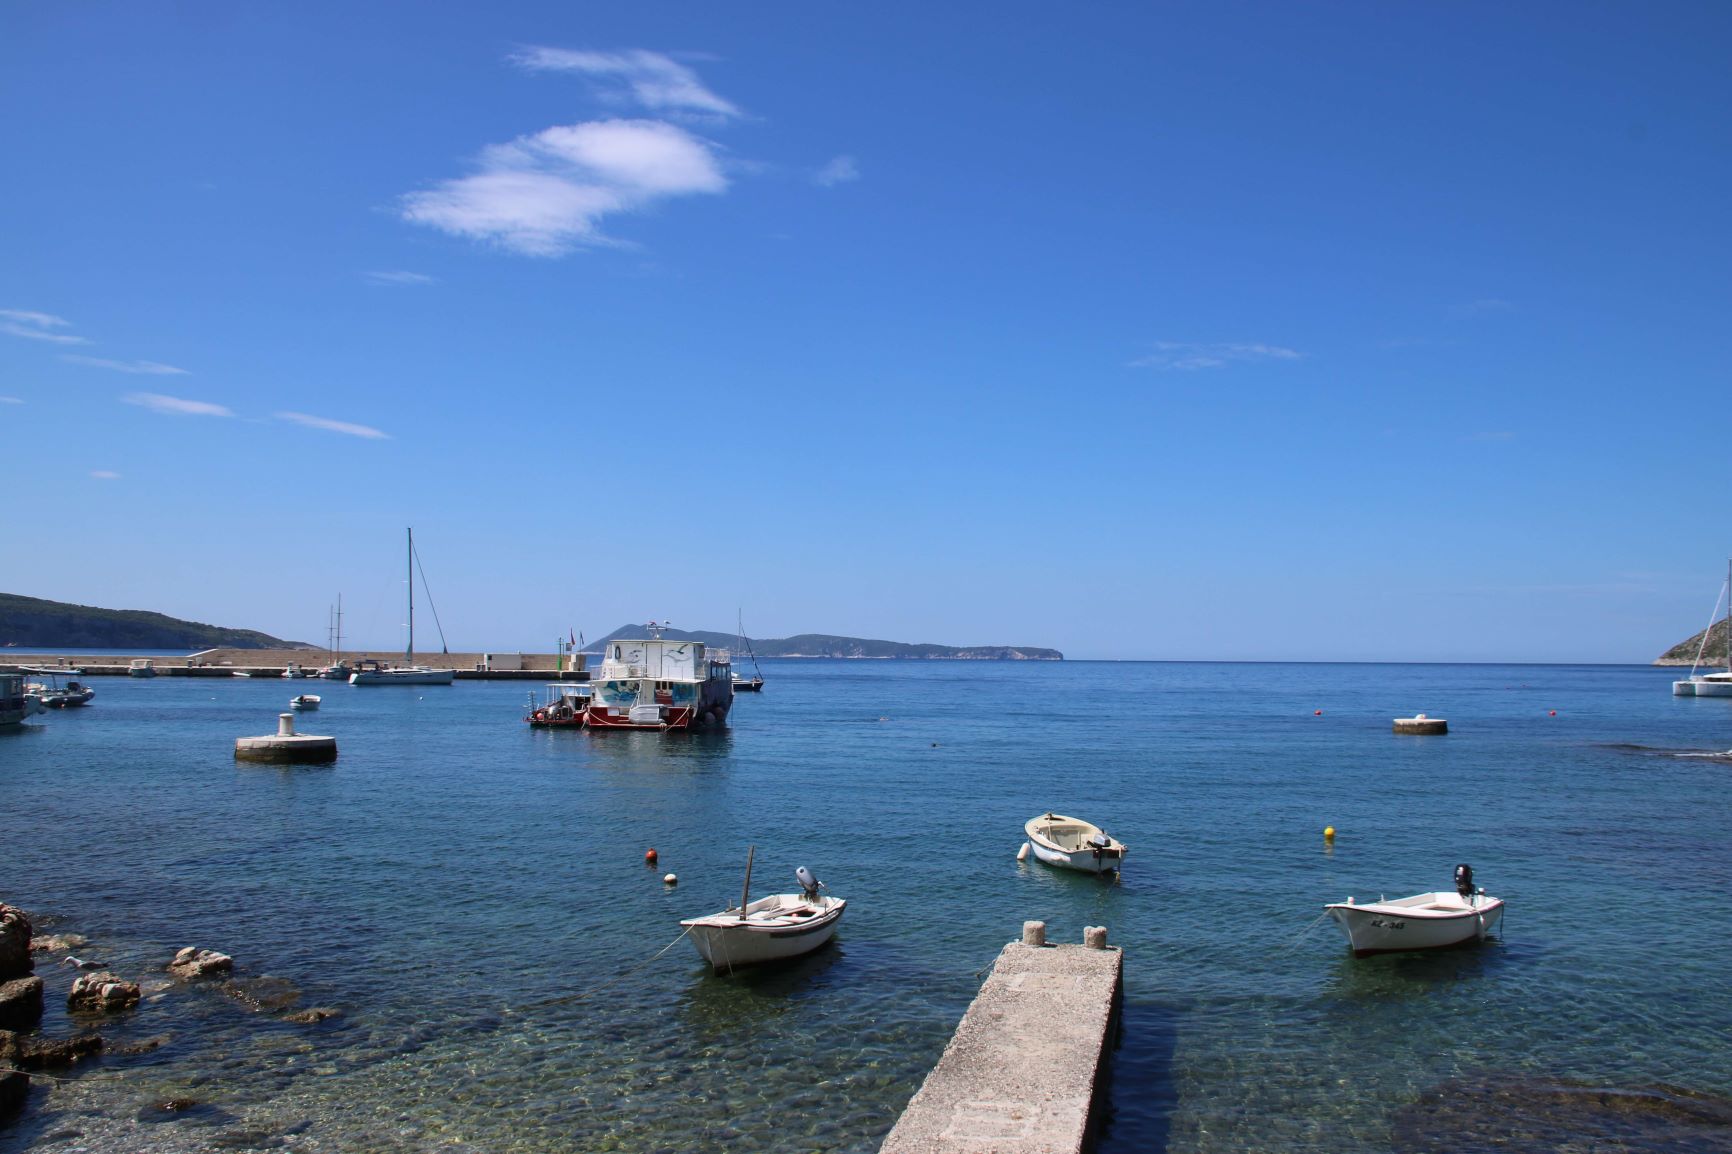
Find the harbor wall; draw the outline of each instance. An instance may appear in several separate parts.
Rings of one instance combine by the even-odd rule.
[[[133,659],[150,659],[159,676],[232,676],[236,671],[259,670],[281,672],[292,662],[304,670],[323,668],[332,658],[327,650],[225,648],[208,650],[180,658],[149,654],[130,655],[30,654],[9,655],[0,650],[0,672],[25,667],[79,669],[87,677],[127,676]],[[588,679],[584,654],[565,655],[566,670],[558,670],[560,655],[494,651],[439,654],[415,654],[416,663],[432,668],[455,670],[457,679],[554,681]],[[352,666],[365,659],[400,665],[404,656],[401,650],[389,651],[341,651],[335,656]],[[490,655],[496,665],[509,665],[513,668],[484,668]]]

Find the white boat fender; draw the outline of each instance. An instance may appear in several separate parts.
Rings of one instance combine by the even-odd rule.
[[[1020,862],[1025,861],[1029,855],[1031,847],[1029,842],[1024,841],[1021,845],[1017,854],[1017,860]]]
[[[796,868],[795,875],[806,896],[811,899],[816,899],[819,889],[826,888],[806,866]]]

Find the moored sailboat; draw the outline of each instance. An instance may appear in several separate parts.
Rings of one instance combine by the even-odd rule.
[[[412,533],[409,528],[407,549],[408,565],[408,606],[407,639],[404,664],[400,666],[387,666],[375,664],[370,668],[363,667],[350,674],[349,681],[351,685],[451,685],[454,679],[454,670],[449,668],[434,668],[416,664],[414,660],[414,599],[413,594],[416,564]]]

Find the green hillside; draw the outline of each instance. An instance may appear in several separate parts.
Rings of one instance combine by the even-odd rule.
[[[1063,654],[1055,649],[1024,646],[989,646],[957,647],[926,643],[909,643],[809,633],[778,639],[748,639],[751,652],[760,657],[908,658],[915,659],[994,660],[1063,660]],[[689,631],[667,628],[662,635],[670,639],[699,642],[708,646],[745,652],[737,635],[706,631]],[[603,647],[615,640],[644,638],[649,635],[644,625],[627,625],[586,646],[586,653],[600,653]]]
[[[316,648],[305,643],[286,641],[255,631],[226,628],[178,619],[150,611],[105,609],[9,594],[0,594],[0,646],[121,649],[175,649],[196,650],[219,647],[253,649],[286,648]]]
[[[1702,653],[1701,662],[1704,666],[1727,668],[1727,622],[1723,618],[1707,630],[1708,638],[1706,649]],[[1677,644],[1660,656],[1653,664],[1659,665],[1691,665],[1697,658],[1698,649],[1702,646],[1703,632],[1699,632],[1688,639]]]

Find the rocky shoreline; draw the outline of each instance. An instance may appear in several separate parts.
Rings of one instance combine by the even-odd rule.
[[[29,1109],[34,1076],[49,1077],[44,1071],[64,1070],[103,1055],[120,1056],[152,1052],[173,1039],[167,1034],[115,1046],[100,1028],[152,1010],[140,1006],[192,985],[209,985],[227,996],[244,1012],[267,1015],[282,1021],[310,1025],[338,1016],[338,1011],[327,1007],[299,1007],[300,992],[292,981],[267,975],[236,975],[234,958],[214,950],[191,946],[182,948],[155,973],[145,973],[135,981],[71,951],[87,949],[91,943],[80,934],[39,934],[31,917],[22,909],[0,902],[0,1128],[12,1122]],[[64,994],[68,1020],[77,1028],[68,1037],[46,1037],[41,1027],[50,993],[59,996],[63,979],[71,977]],[[201,1105],[190,1098],[157,1105],[173,1113]]]

